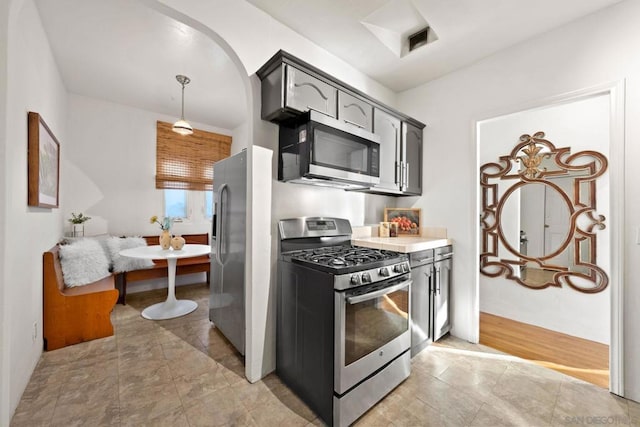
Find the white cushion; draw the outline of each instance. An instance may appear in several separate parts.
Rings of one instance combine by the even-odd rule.
[[[109,261],[101,245],[97,241],[90,239],[82,239],[67,245],[60,246],[59,253],[64,282],[66,287],[74,287],[89,284],[104,278],[110,275],[109,268]]]
[[[141,237],[126,237],[122,238],[116,237],[112,237],[107,240],[107,245],[113,265],[113,272],[124,272],[152,267],[154,266],[153,261],[148,259],[141,259],[125,257],[118,255],[121,250],[143,246],[147,245],[146,240]]]

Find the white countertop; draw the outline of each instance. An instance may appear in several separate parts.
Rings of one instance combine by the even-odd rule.
[[[437,237],[416,237],[401,236],[397,237],[360,237],[352,238],[352,244],[358,246],[395,251],[399,252],[408,253],[420,251],[428,249],[432,249],[452,244],[452,240],[447,238]]]

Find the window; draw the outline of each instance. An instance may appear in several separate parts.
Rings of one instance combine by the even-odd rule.
[[[205,191],[205,216],[208,220],[213,218],[213,191]]]
[[[172,131],[170,123],[157,121],[156,177],[156,188],[160,189],[212,191],[213,187],[213,164],[217,161],[229,157],[230,153],[230,147],[232,140],[231,136],[218,134],[195,129],[193,135],[183,136]]]
[[[212,221],[213,215],[213,191],[193,191],[168,189],[164,191],[164,216],[169,216],[173,217],[175,221],[181,222],[186,221],[200,222],[204,220]]]
[[[164,191],[164,216],[169,216],[179,220],[183,220],[189,217],[188,202],[187,191],[183,190],[176,190],[168,189]]]
[[[173,217],[180,221],[191,221],[196,223],[213,219],[213,165],[216,161],[229,157],[232,138],[230,136],[194,129],[193,135],[183,136],[172,131],[170,123],[157,121],[156,177],[156,188],[164,190],[164,215]]]

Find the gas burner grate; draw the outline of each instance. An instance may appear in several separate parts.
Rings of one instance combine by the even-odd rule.
[[[290,254],[291,259],[329,267],[338,268],[356,266],[363,266],[385,260],[395,258],[399,255],[396,252],[352,246],[331,246],[297,251]]]

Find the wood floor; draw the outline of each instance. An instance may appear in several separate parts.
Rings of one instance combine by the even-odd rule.
[[[486,313],[480,312],[480,343],[512,355],[533,361],[538,364],[605,388],[609,387],[609,346],[599,343],[549,330]]]

